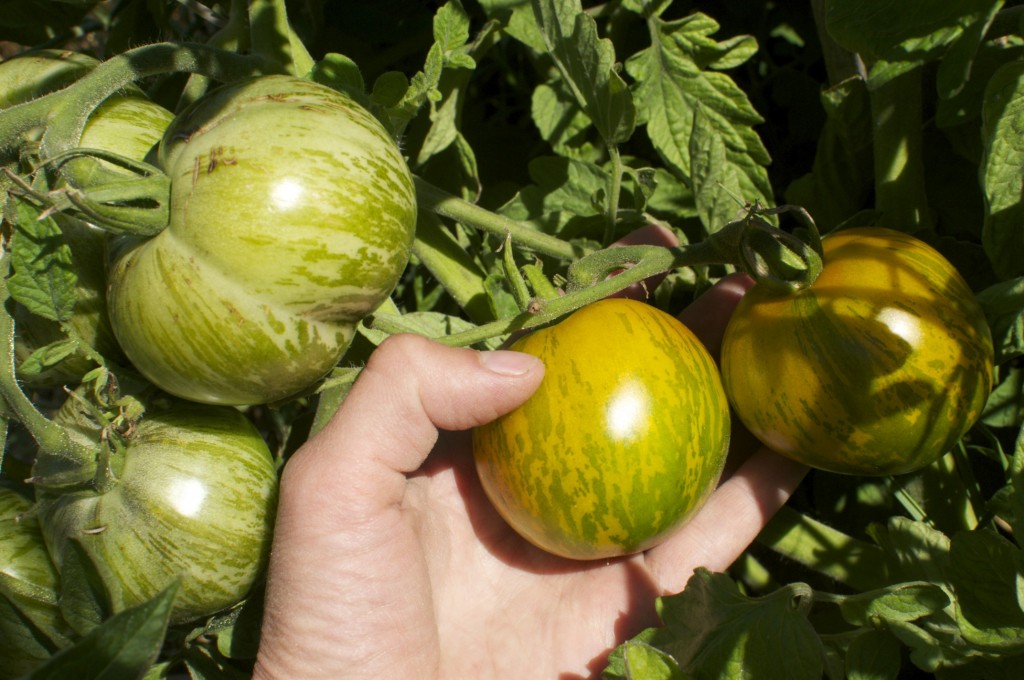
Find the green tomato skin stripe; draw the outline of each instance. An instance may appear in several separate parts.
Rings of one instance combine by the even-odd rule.
[[[267,76],[221,88],[178,116],[168,130],[160,147],[160,162],[172,179],[171,218],[168,228],[150,240],[123,239],[113,247],[109,303],[114,330],[129,359],[144,375],[168,392],[196,401],[231,404],[263,403],[285,399],[307,389],[332,369],[351,342],[356,324],[388,297],[407,263],[415,230],[416,204],[411,174],[394,141],[370,114],[343,94],[312,82],[285,76]]]

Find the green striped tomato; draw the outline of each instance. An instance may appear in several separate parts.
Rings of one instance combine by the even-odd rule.
[[[803,463],[832,472],[866,475],[902,474],[920,469],[946,453],[979,417],[993,380],[993,346],[986,320],[968,285],[946,259],[918,238],[891,230],[867,227],[838,232],[824,239],[824,271],[812,285],[794,294],[777,293],[765,286],[754,286],[741,301],[729,323],[722,345],[722,378],[731,403],[743,424],[769,448]]]
[[[110,455],[114,484],[103,493],[88,489],[44,492],[47,480],[74,472],[93,472],[77,464],[71,465],[61,454],[41,451],[32,474],[38,479],[37,505],[47,547],[54,562],[62,568],[69,539],[77,539],[100,573],[116,611],[151,599],[178,577],[182,580],[171,614],[172,623],[183,622],[210,615],[243,599],[264,569],[271,542],[278,487],[276,464],[258,430],[236,409],[220,406],[179,403],[149,409],[129,437],[124,452]],[[96,442],[96,432],[82,427],[82,411],[75,413],[75,403],[69,400],[57,418],[78,435]]]
[[[518,339],[511,348],[541,357],[547,370],[539,390],[520,408],[473,432],[474,456],[484,491],[507,523],[531,543],[551,553],[572,559],[601,559],[633,553],[653,547],[692,516],[714,489],[722,472],[729,441],[729,411],[715,363],[698,339],[679,320],[645,303],[623,299],[608,299],[586,306],[559,323]]]
[[[317,83],[287,76],[265,76],[224,86],[207,95],[174,119],[160,145],[159,162],[172,181],[169,227],[151,239],[122,239],[114,246],[109,288],[109,307],[114,332],[130,360],[146,377],[166,391],[195,401],[232,404],[261,403],[286,399],[309,388],[335,365],[351,341],[356,324],[390,295],[406,265],[414,233],[416,206],[411,174],[395,142],[373,116],[347,96]]]

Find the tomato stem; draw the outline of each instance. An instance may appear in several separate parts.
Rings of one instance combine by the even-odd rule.
[[[96,460],[98,448],[86,445],[72,438],[66,429],[46,418],[24,393],[17,382],[14,352],[14,321],[6,309],[10,297],[6,281],[10,268],[10,252],[5,248],[0,258],[0,308],[0,358],[0,395],[5,405],[4,412],[12,412],[32,436],[42,449],[73,461],[87,464]]]
[[[610,171],[607,202],[608,202],[605,231],[603,245],[608,246],[614,239],[618,216],[623,172],[623,165],[618,148],[613,144],[608,144],[607,147],[612,163]]]
[[[912,232],[929,228],[932,223],[925,183],[925,178],[922,129],[922,77],[920,68],[916,68],[879,86],[871,91],[871,112],[874,124],[873,146],[875,178],[876,207],[881,213],[879,225],[906,232]]]
[[[515,259],[511,235],[507,235],[502,248],[502,258],[504,274],[518,306],[521,311],[529,309],[531,302],[531,293],[522,272],[518,268]]]
[[[88,118],[95,109],[111,95],[139,80],[149,76],[181,72],[200,73],[223,83],[262,73],[280,72],[280,67],[260,56],[241,55],[200,44],[155,43],[132,49],[103,62],[70,86],[22,104],[5,109],[0,117],[0,153],[6,161],[15,152],[25,133],[39,126],[46,128],[41,145],[41,157],[45,159],[76,148]]]
[[[584,250],[577,246],[545,233],[539,231],[523,223],[508,218],[450,194],[421,178],[414,176],[418,204],[423,209],[474,228],[497,236],[503,239],[508,235],[518,244],[542,254],[564,260],[573,260],[585,254]]]
[[[418,215],[413,253],[474,323],[484,323],[495,319],[490,306],[485,285],[486,274],[454,234],[445,227],[438,216],[431,212],[420,211]]]
[[[269,61],[275,61],[294,76],[303,77],[313,68],[314,61],[305,47],[292,28],[288,20],[285,0],[252,0],[249,4],[248,12],[252,53],[260,56]]]

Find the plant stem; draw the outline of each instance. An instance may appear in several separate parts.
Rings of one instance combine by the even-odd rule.
[[[911,232],[927,229],[931,223],[924,177],[922,125],[922,94],[921,69],[917,68],[885,83],[870,92],[871,110],[874,128],[873,141],[876,205],[881,214],[880,225],[903,231]]]
[[[616,145],[608,144],[608,151],[612,164],[609,180],[606,221],[603,245],[610,245],[614,238],[618,215],[623,171],[621,156]]]
[[[851,537],[787,506],[783,506],[758,536],[758,542],[786,557],[817,572],[860,591],[869,591],[883,586],[888,582],[881,548],[872,544]]]
[[[836,43],[827,29],[827,20],[826,0],[811,0],[812,10],[829,80],[829,85],[835,85],[851,77],[858,77],[866,81],[867,77],[865,66],[859,55],[848,50]]]
[[[454,346],[468,346],[496,337],[550,323],[586,305],[609,296],[650,277],[677,267],[722,263],[723,257],[716,241],[709,239],[703,242],[684,247],[670,248],[659,246],[629,246],[597,251],[574,263],[569,270],[569,286],[566,295],[544,300],[536,298],[531,309],[511,317],[498,320],[467,331],[434,338],[442,343]],[[368,319],[365,323],[373,328],[390,332],[399,332],[407,329],[400,320],[382,316]]]
[[[500,215],[450,194],[419,177],[414,177],[418,204],[421,208],[499,237],[503,240],[508,235],[517,243],[542,254],[564,260],[573,260],[585,254],[583,249],[555,237],[536,230],[527,225]]]
[[[100,448],[91,447],[72,439],[64,428],[48,419],[39,412],[17,383],[14,353],[14,321],[6,309],[10,298],[6,282],[10,267],[10,253],[5,248],[0,257],[0,328],[0,397],[5,402],[7,411],[21,422],[42,449],[68,459],[81,462],[95,461]]]
[[[413,251],[417,258],[441,284],[474,323],[483,323],[495,319],[490,307],[484,282],[486,275],[452,233],[447,230],[435,214],[421,211],[417,219],[416,236],[413,246]]]
[[[249,5],[249,18],[252,53],[279,64],[292,75],[303,77],[312,69],[314,61],[294,32],[288,20],[285,0],[252,0]]]
[[[88,118],[95,108],[112,94],[140,79],[154,75],[181,72],[200,73],[219,81],[226,82],[261,73],[280,72],[280,67],[257,56],[240,55],[199,44],[156,43],[127,51],[104,62],[67,88],[4,110],[0,120],[0,158],[16,157],[17,147],[24,133],[41,125],[47,125],[41,147],[41,157],[45,159],[76,148]]]

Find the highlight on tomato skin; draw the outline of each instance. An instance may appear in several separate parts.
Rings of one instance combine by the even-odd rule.
[[[730,421],[728,406],[715,363],[698,339],[679,320],[645,303],[624,299],[607,299],[584,307],[557,324],[518,339],[511,348],[541,357],[546,367],[544,380],[534,395],[518,409],[473,432],[474,456],[483,488],[500,515],[527,541],[552,554],[573,559],[604,559],[646,550],[662,541],[698,510],[719,482],[729,443]]]
[[[731,404],[740,421],[769,448],[803,463],[829,472],[876,476],[910,473],[926,466],[948,452],[979,418],[993,381],[993,343],[984,315],[968,284],[942,255],[918,238],[887,229],[869,227],[840,231],[823,240],[825,265],[823,273],[809,288],[784,296],[755,285],[741,300],[726,330],[722,348],[722,378]]]

